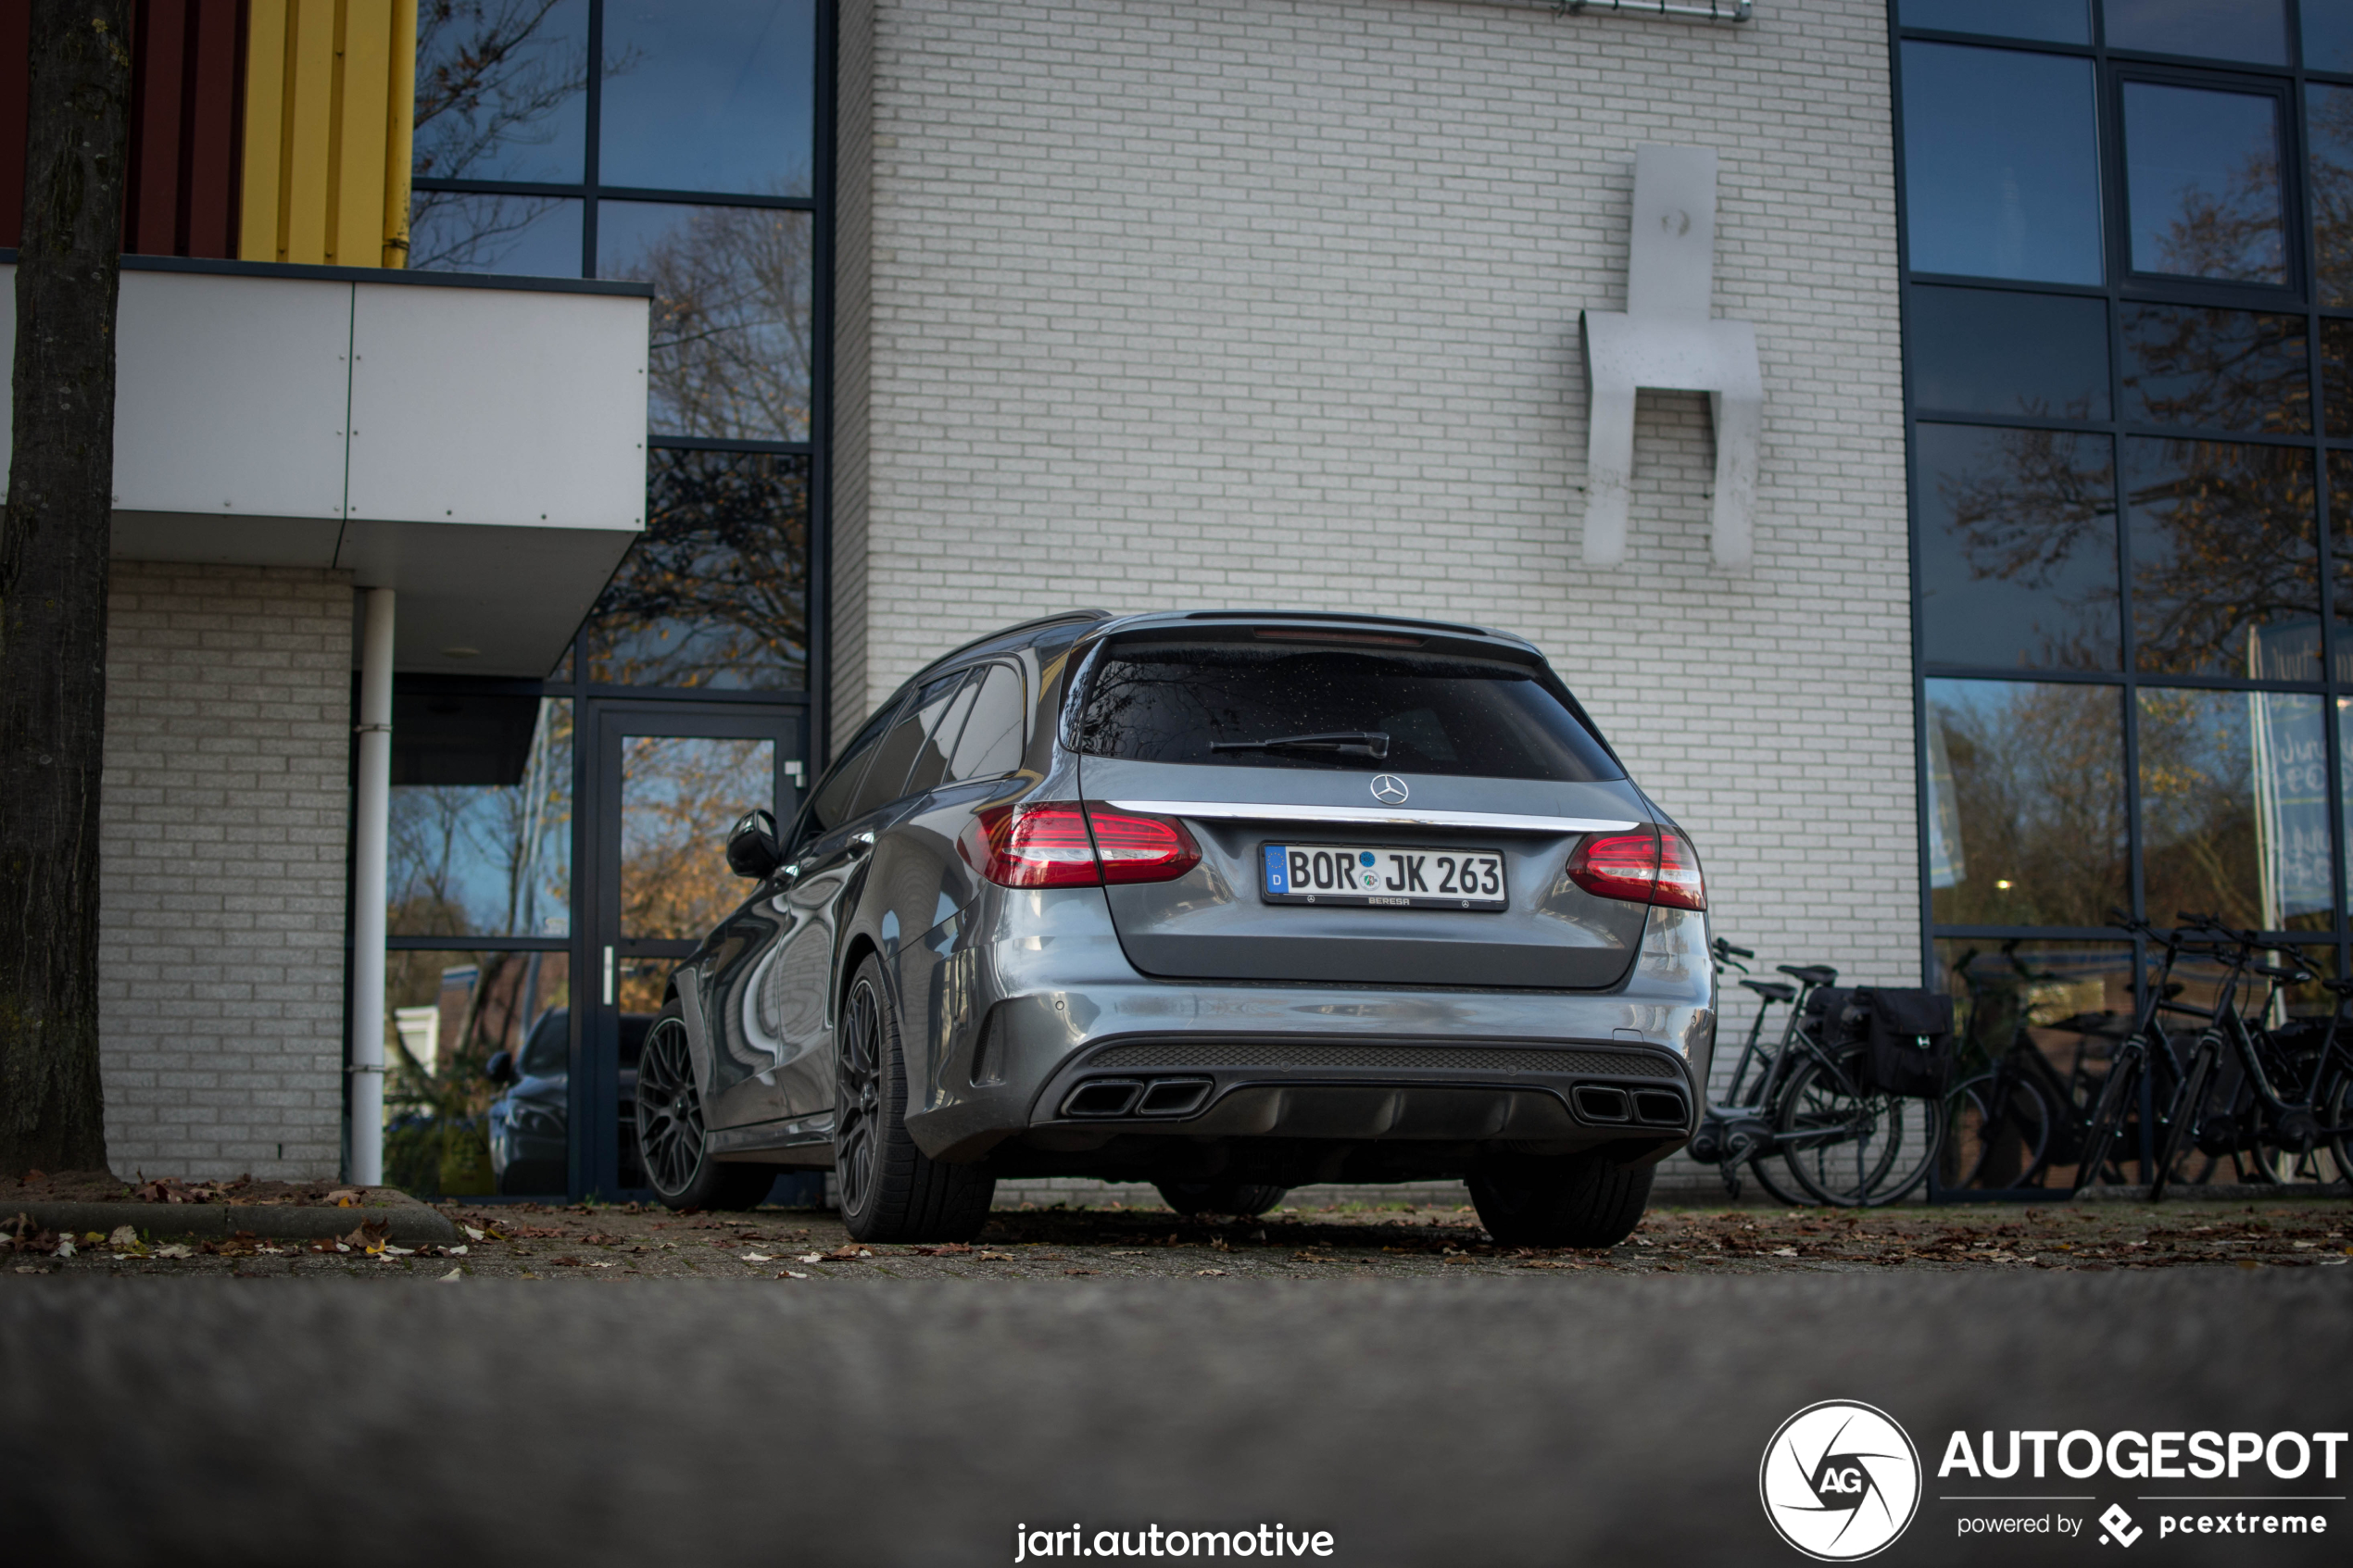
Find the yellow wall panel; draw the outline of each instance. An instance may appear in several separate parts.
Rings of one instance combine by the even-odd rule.
[[[283,114],[285,35],[288,23],[288,0],[250,0],[238,253],[243,259],[278,260],[279,201],[283,172],[280,128]]]
[[[248,259],[357,266],[400,265],[405,261],[415,41],[415,0],[251,0],[240,255]]]
[[[392,7],[390,1],[346,0],[339,142],[334,180],[336,197],[332,236],[335,259],[343,265],[380,266],[384,243],[384,194]]]

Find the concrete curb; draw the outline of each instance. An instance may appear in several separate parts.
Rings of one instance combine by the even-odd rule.
[[[40,1227],[79,1236],[95,1231],[107,1235],[125,1223],[150,1235],[226,1237],[243,1230],[261,1238],[312,1240],[344,1236],[368,1221],[388,1223],[391,1240],[403,1245],[455,1243],[462,1238],[448,1218],[401,1193],[378,1193],[366,1204],[345,1208],[284,1205],[173,1204],[126,1201],[39,1201],[0,1205],[0,1222],[22,1212]]]

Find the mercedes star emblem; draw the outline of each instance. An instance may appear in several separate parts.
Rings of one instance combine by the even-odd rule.
[[[1402,805],[1408,799],[1410,791],[1403,780],[1392,774],[1384,773],[1374,778],[1370,784],[1371,792],[1378,800],[1388,805]]]

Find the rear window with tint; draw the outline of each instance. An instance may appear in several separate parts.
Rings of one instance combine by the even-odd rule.
[[[1182,642],[1114,645],[1099,657],[1075,721],[1076,750],[1088,755],[1147,762],[1404,772],[1570,782],[1618,779],[1623,771],[1569,707],[1566,692],[1541,671],[1524,665],[1417,653]],[[1348,731],[1378,732],[1388,735],[1388,754],[1376,761],[1364,751],[1212,750],[1213,745]]]

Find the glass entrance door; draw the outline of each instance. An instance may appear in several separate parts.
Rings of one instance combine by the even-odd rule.
[[[749,888],[727,869],[724,853],[726,831],[748,810],[765,808],[788,823],[806,781],[806,724],[800,713],[665,703],[601,703],[596,715],[593,840],[585,897],[587,920],[582,1050],[585,1069],[572,1079],[573,1191],[610,1198],[645,1187],[633,1130],[636,1052],[662,1001],[669,975],[702,936],[738,904]]]

